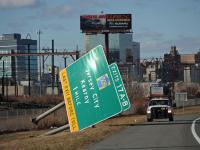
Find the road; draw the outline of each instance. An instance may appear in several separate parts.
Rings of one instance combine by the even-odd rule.
[[[93,144],[86,148],[86,150],[169,150],[167,149],[174,150],[200,150],[200,145],[194,137],[191,130],[191,127],[193,120],[200,117],[200,114],[197,114],[193,115],[175,116],[175,119],[173,123],[167,121],[169,120],[156,120],[153,122],[149,123],[145,123],[132,126],[130,126],[124,130],[114,135],[113,135],[98,143]],[[195,125],[195,131],[199,138],[200,136],[200,120],[198,120]]]

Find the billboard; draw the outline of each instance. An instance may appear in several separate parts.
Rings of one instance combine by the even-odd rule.
[[[80,30],[81,28],[82,32],[89,33],[93,32],[95,33],[114,32],[112,33],[123,32],[130,32],[132,25],[132,23],[131,14],[104,14],[100,15],[84,15],[80,16]]]
[[[82,15],[84,16],[80,16],[80,24],[81,30],[101,30],[106,29],[106,16],[104,15]]]

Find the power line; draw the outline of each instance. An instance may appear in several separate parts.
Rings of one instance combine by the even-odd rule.
[[[69,56],[73,55],[77,55],[77,52],[75,51],[71,51],[73,52],[58,52],[50,53],[52,52],[38,53],[8,53],[0,54],[0,57],[7,56],[38,56],[53,55],[71,55]]]

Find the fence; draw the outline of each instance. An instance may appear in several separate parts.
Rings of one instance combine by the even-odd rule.
[[[0,132],[9,131],[26,130],[28,130],[36,128],[36,126],[30,122],[31,118],[30,120],[31,117],[43,112],[46,109],[27,109],[29,110],[21,109],[14,109],[12,110],[0,111]]]
[[[48,109],[15,109],[0,111],[0,133],[3,132],[20,131],[24,130],[28,130],[44,128],[48,128],[52,126],[62,125],[67,123],[67,119],[66,112],[64,108],[61,109],[55,112],[39,123],[38,126],[33,124],[31,121],[31,118],[36,116],[46,111]]]
[[[27,86],[17,85],[15,86],[5,86],[4,89],[4,96],[21,96],[28,95],[29,91],[29,87]],[[41,95],[52,95],[53,92],[55,96],[56,95],[62,95],[61,87],[60,86],[58,87],[54,87],[54,92],[52,88],[53,87],[49,87],[45,85],[44,87],[44,84],[41,90]],[[34,85],[36,86],[31,86],[30,91],[31,95],[36,96],[40,96],[40,86],[38,86]],[[2,86],[0,86],[0,94],[2,94]]]

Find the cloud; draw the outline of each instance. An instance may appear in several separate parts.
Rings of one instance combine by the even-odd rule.
[[[200,37],[188,37],[181,35],[174,41],[172,42],[176,44],[174,45],[177,45],[183,54],[184,53],[196,53],[200,48]]]
[[[3,9],[10,8],[15,8],[28,7],[32,7],[38,5],[39,2],[40,4],[39,0],[0,0],[0,8],[5,8]]]
[[[200,6],[199,8],[200,2],[199,0],[189,0],[191,1],[186,1],[183,3],[182,4],[180,8],[180,12],[186,14],[184,13],[188,14],[191,14],[198,17],[199,19],[200,10]]]
[[[57,5],[51,5],[48,3],[42,2],[44,3],[39,11],[38,10],[39,14],[34,14],[29,16],[30,19],[36,19],[49,20],[50,17],[54,17],[55,18],[60,17],[58,18],[69,17],[74,17],[74,15],[78,15],[84,13],[82,12],[87,12],[92,9],[103,8],[107,7],[108,5],[108,3],[100,0],[92,0],[94,1],[88,0],[84,0],[84,2],[81,0],[74,0],[70,2],[58,3],[55,4]],[[37,0],[41,3],[42,3],[41,0]]]
[[[108,4],[104,1],[100,0],[102,1],[96,0],[92,0],[94,1],[88,0],[84,0],[84,4],[82,0],[78,0],[78,2],[81,8],[91,8],[102,7],[102,8],[106,6],[108,6]]]
[[[69,31],[69,28],[65,25],[57,23],[58,24],[53,24],[50,26],[44,26],[44,28],[52,31],[52,30],[58,32],[62,32]]]
[[[141,31],[134,34],[134,40],[140,42],[140,46],[141,54],[142,57],[163,57],[165,53],[169,53],[171,46],[175,46],[174,45],[178,48],[180,54],[185,54],[183,53],[189,54],[196,53],[200,48],[200,37],[198,36],[192,36],[180,35],[175,37],[171,37],[171,39],[164,34],[156,31],[153,31],[148,28],[143,28],[139,30]]]
[[[73,11],[73,9],[70,5],[64,4],[62,5],[61,5],[49,8],[50,7],[46,7],[42,13],[42,15],[46,17],[53,16],[59,16],[61,17],[66,16],[72,13]]]
[[[161,39],[163,36],[163,34],[158,32],[146,30],[144,31],[143,31],[139,33],[135,33],[135,37],[139,38],[140,39],[144,39],[157,40]]]
[[[9,30],[5,32],[13,33],[12,32],[14,33],[17,32],[18,33],[25,32],[29,29],[25,28],[30,25],[29,24],[27,21],[20,20],[18,21],[12,21],[8,22],[6,26],[8,27],[5,29]]]
[[[165,53],[169,53],[171,45],[172,46],[176,46],[180,54],[190,54],[197,53],[197,52],[200,48],[200,37],[191,37],[181,36],[181,35],[176,38],[171,40],[167,40],[159,39],[161,40],[147,39],[140,39],[141,53],[142,57],[163,57]]]
[[[66,3],[51,7],[46,6],[43,10],[42,12],[42,16],[47,17],[51,16],[62,17],[70,16],[75,14],[79,14],[81,11],[86,10],[93,8],[97,8],[99,7],[103,8],[108,5],[106,4],[108,3],[98,0],[93,0],[95,1],[88,0],[84,0],[84,2],[81,0],[77,0],[72,4]]]

